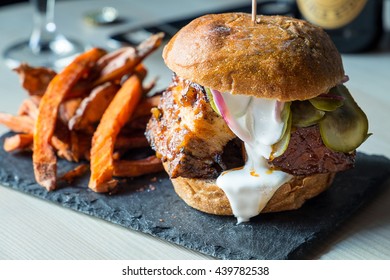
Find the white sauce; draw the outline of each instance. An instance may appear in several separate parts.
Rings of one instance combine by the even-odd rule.
[[[259,214],[276,191],[281,185],[290,180],[292,176],[284,172],[270,169],[267,161],[272,151],[272,145],[276,143],[281,138],[285,124],[280,117],[281,110],[277,110],[277,101],[243,96],[237,96],[226,93],[221,93],[230,115],[228,124],[231,129],[245,144],[247,158],[244,168],[229,170],[222,173],[217,179],[217,185],[224,190],[232,208],[233,214],[237,217],[238,223],[244,222]]]

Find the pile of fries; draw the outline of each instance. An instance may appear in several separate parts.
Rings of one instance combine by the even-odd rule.
[[[91,175],[88,187],[97,192],[109,192],[116,186],[118,181],[115,177],[131,177],[161,171],[162,167],[160,160],[154,156],[136,160],[126,160],[120,157],[129,150],[149,146],[143,133],[152,108],[158,105],[159,97],[148,94],[154,85],[155,80],[144,86],[143,84],[147,71],[142,63],[143,59],[159,47],[164,34],[155,34],[136,47],[125,47],[110,53],[98,48],[94,48],[80,55],[58,74],[47,68],[36,68],[23,64],[16,69],[23,86],[30,96],[22,103],[16,116],[0,112],[0,122],[16,133],[5,139],[4,149],[9,152],[32,149],[32,158],[36,181],[49,191],[56,189],[57,180],[61,179],[69,181],[88,170],[88,164],[83,163],[61,177],[57,177],[57,156],[73,162],[89,162]]]

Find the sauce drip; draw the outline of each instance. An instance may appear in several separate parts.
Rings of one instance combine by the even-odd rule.
[[[233,213],[237,218],[238,223],[249,221],[250,218],[259,214],[279,187],[292,178],[292,176],[284,172],[271,169],[267,161],[272,151],[272,145],[279,141],[283,133],[285,124],[280,117],[284,104],[275,100],[271,100],[239,95],[232,95],[228,93],[221,93],[213,91],[214,99],[219,110],[223,116],[230,128],[240,139],[244,141],[247,158],[244,168],[225,171],[217,178],[217,184],[225,193],[230,203]]]

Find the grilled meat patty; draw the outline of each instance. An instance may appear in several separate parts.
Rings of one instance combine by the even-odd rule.
[[[159,107],[154,112],[147,126],[146,137],[158,156],[168,164],[168,172],[172,179],[178,177],[212,179],[217,177],[223,170],[244,166],[243,143],[231,131],[223,119],[211,107],[203,88],[199,85],[175,76],[172,84],[163,94]],[[269,162],[271,166],[297,176],[323,173],[336,172],[350,168],[354,166],[355,153],[348,154],[335,152],[327,148],[323,143],[317,125],[305,128],[297,128],[292,132],[288,148],[282,155]]]
[[[339,172],[353,167],[355,159],[355,152],[351,153],[344,153],[332,151],[323,144],[318,125],[314,125],[306,128],[299,128],[292,132],[288,147],[282,155],[269,162],[270,165],[293,175],[307,175],[319,173]]]
[[[173,83],[163,94],[158,111],[154,111],[153,116],[147,126],[146,136],[151,146],[164,161],[168,163],[168,173],[173,178],[180,176],[190,178],[215,178],[219,175],[221,171],[241,166],[245,163],[242,158],[242,150],[241,143],[231,131],[224,121],[218,114],[214,112],[209,103],[206,95],[202,87],[198,85],[174,76]]]

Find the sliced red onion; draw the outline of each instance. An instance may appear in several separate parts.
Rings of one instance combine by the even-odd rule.
[[[248,131],[245,130],[236,119],[231,114],[228,107],[227,107],[223,97],[221,93],[220,92],[216,90],[210,89],[211,92],[213,96],[215,104],[217,107],[223,118],[231,130],[243,141],[249,143],[251,137]]]
[[[275,108],[274,113],[275,113],[274,117],[277,122],[281,122],[281,112],[283,111],[285,102],[283,102],[277,101],[275,104]]]
[[[347,75],[345,75],[343,79],[342,78],[341,83],[345,83],[349,81],[349,76]]]

